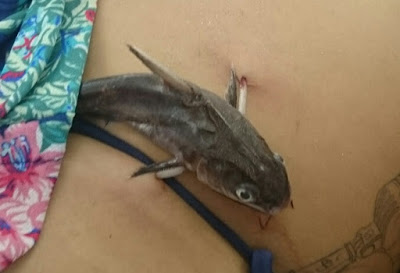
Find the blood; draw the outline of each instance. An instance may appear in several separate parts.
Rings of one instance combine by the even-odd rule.
[[[249,84],[249,80],[248,82],[247,77],[243,76],[239,79],[239,78],[236,74],[235,76],[236,80],[238,81],[240,85],[242,85],[246,84],[248,88],[249,87],[257,87],[259,86],[255,84],[250,82]]]
[[[240,80],[240,85],[243,85],[241,86],[247,85],[247,78],[244,76],[242,76]]]
[[[293,210],[294,208],[293,199],[292,201],[291,199],[290,204],[292,208]]]

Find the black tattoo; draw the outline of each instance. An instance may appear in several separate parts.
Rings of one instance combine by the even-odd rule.
[[[349,270],[357,268],[357,263],[366,259],[374,254],[383,254],[387,257],[391,264],[392,270],[387,272],[399,273],[400,267],[400,174],[383,186],[378,193],[376,198],[372,224],[360,228],[353,239],[328,255],[316,261],[309,265],[297,270],[292,270],[287,273],[340,273],[349,272]],[[377,272],[376,270],[368,268],[365,272],[372,273]],[[365,264],[359,267],[366,268]]]

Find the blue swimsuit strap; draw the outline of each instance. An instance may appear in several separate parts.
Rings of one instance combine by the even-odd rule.
[[[253,250],[230,228],[223,222],[219,219],[192,194],[175,179],[173,177],[168,179],[164,179],[165,183],[174,191],[191,207],[212,227],[231,244],[234,249],[249,263],[251,273],[272,273],[272,255],[269,251],[262,249]],[[133,157],[145,164],[152,164],[153,162],[149,157],[139,150],[126,142],[116,137],[99,127],[78,117],[75,117],[71,130],[71,132],[77,133],[97,140]]]

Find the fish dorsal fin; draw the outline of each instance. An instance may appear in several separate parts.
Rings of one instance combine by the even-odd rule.
[[[163,79],[165,82],[167,84],[174,89],[181,91],[188,92],[188,94],[195,94],[197,89],[193,84],[193,86],[170,71],[154,60],[145,53],[136,47],[132,46],[128,44],[129,50],[151,71],[156,75]],[[220,126],[223,124],[229,131],[234,132],[232,125],[226,119],[224,115],[221,111],[220,107],[216,107],[213,103],[207,100],[206,105],[209,107],[210,113],[214,113],[214,117],[220,121],[219,124],[216,120],[216,126]],[[242,147],[244,155],[251,155],[251,157],[258,157],[257,152],[252,149],[244,140],[240,138],[236,138],[239,145]],[[203,94],[199,93],[202,97],[203,97]],[[191,99],[191,96],[188,97]]]
[[[170,71],[166,68],[159,64],[145,53],[141,50],[136,47],[132,46],[128,44],[129,49],[143,64],[155,74],[162,78],[167,84],[176,89],[184,91],[190,92],[192,89],[189,84]]]

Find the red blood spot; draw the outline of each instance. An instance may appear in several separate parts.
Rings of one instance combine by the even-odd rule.
[[[242,86],[247,85],[247,78],[244,76],[242,76],[240,80],[240,85]]]

